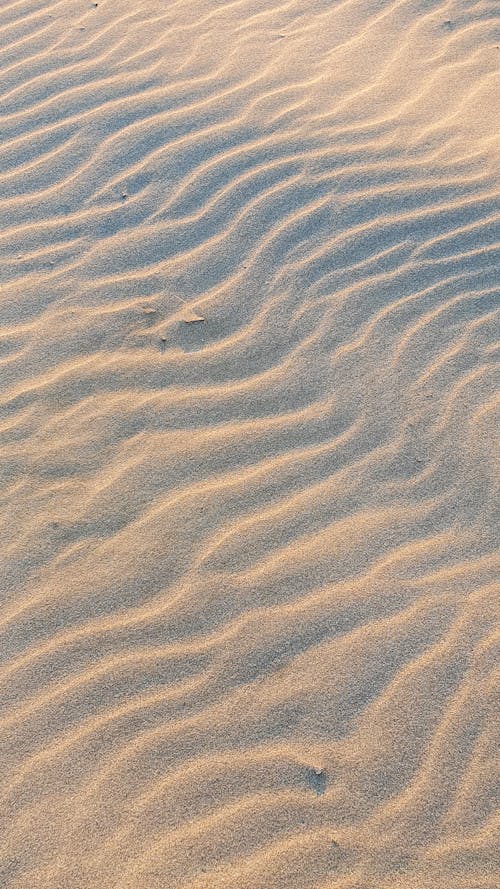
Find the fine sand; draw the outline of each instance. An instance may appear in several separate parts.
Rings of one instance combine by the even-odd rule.
[[[498,502],[500,143],[500,8],[493,0],[0,0],[0,440],[1,496],[0,725],[0,889],[495,889],[499,885],[495,715],[499,593]]]

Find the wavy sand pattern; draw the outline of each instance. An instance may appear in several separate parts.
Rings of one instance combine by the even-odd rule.
[[[496,510],[499,350],[499,8],[496,0],[113,0],[3,0],[0,5],[1,131],[0,159],[1,271],[0,325],[3,608],[0,617],[1,887],[23,889],[494,889],[496,885],[495,666],[498,662],[498,517]]]

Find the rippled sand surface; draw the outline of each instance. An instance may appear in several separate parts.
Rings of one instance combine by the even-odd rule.
[[[489,889],[498,887],[495,705],[499,599],[498,504],[499,313],[500,10],[496,0],[188,0],[1,0],[0,5],[0,420],[2,608],[0,614],[0,886],[7,889]]]

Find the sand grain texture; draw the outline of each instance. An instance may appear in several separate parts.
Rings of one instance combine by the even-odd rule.
[[[499,539],[498,531],[500,11],[496,0],[145,0],[1,1],[0,6],[0,465],[2,481],[2,607],[0,617],[0,887],[10,889],[492,889],[498,885],[497,755]]]

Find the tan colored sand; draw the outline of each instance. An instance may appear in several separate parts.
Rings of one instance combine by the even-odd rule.
[[[0,614],[0,887],[11,889],[491,889],[499,885],[496,737],[498,641],[499,171],[498,9],[495,0],[148,0],[9,0],[0,4],[0,420],[2,608]]]

